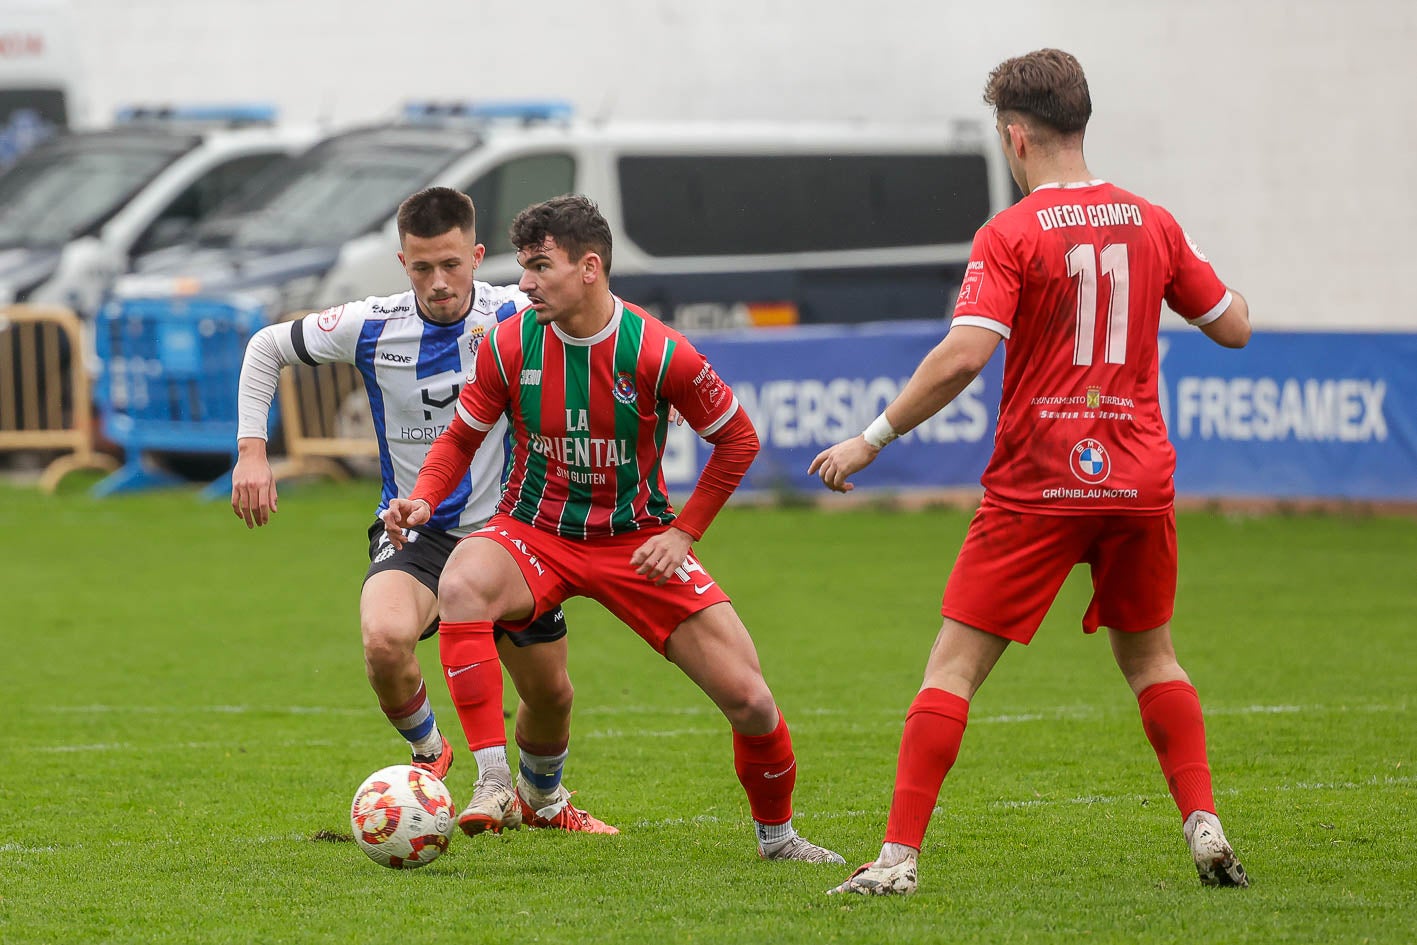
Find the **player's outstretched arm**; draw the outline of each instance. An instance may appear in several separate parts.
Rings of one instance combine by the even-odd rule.
[[[847,481],[848,477],[869,465],[879,453],[883,445],[877,446],[867,440],[867,433],[840,442],[819,453],[808,467],[808,475],[817,475],[830,490],[844,493],[852,490],[855,485]]]
[[[238,384],[238,459],[232,474],[232,507],[235,515],[245,521],[248,529],[266,525],[278,506],[276,484],[267,456],[266,440],[269,410],[274,397],[281,369],[287,363],[277,339],[279,331],[289,331],[288,326],[272,325],[259,330],[250,340],[244,353]]]
[[[946,336],[923,360],[899,395],[862,434],[838,443],[817,455],[809,466],[808,475],[819,475],[826,487],[838,492],[849,492],[854,486],[847,479],[871,463],[887,443],[913,429],[947,405],[970,384],[987,363],[1002,337],[989,329],[966,325],[951,328]]]
[[[473,456],[486,437],[486,430],[475,428],[456,415],[446,429],[434,442],[425,458],[410,496],[406,499],[394,498],[383,516],[386,533],[395,548],[402,548],[404,541],[404,529],[429,522],[433,512],[453,490],[467,471]]]
[[[266,525],[270,519],[270,515],[277,511],[278,501],[276,482],[267,457],[265,439],[257,437],[243,437],[238,440],[238,459],[232,473],[232,505],[235,515],[245,521],[248,529]]]
[[[741,482],[760,447],[756,432],[745,410],[739,405],[718,429],[705,437],[714,448],[693,491],[670,528],[644,542],[632,554],[631,563],[635,570],[657,585],[662,585],[674,571],[684,563],[693,542],[700,539],[722,507]]]
[[[381,514],[388,539],[396,549],[401,549],[405,543],[406,529],[424,524],[431,518],[432,508],[426,499],[393,498],[389,502],[388,508]]]

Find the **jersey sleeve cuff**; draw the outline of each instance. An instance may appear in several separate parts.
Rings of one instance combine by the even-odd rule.
[[[1201,327],[1218,319],[1229,307],[1233,300],[1233,294],[1227,289],[1220,300],[1211,310],[1196,318],[1187,320],[1193,327]]]
[[[704,428],[696,431],[701,437],[706,438],[714,434],[726,424],[735,414],[739,407],[739,403],[735,395],[728,407],[719,418]]]
[[[465,423],[471,427],[481,432],[486,433],[490,431],[495,424],[495,420],[491,423],[484,423],[478,420],[465,408],[460,400],[455,406],[455,410],[458,417]]]
[[[958,326],[964,326],[984,328],[998,334],[1006,340],[1010,338],[1011,330],[1008,326],[996,320],[981,316],[965,315],[954,317],[951,322],[951,327]]]

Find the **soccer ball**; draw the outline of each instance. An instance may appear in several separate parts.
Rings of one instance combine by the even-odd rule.
[[[351,810],[351,824],[354,838],[362,850],[377,864],[396,869],[411,869],[428,865],[446,850],[454,828],[454,810],[452,798],[442,781],[429,772],[409,765],[396,765],[381,769],[369,776],[356,791]]]

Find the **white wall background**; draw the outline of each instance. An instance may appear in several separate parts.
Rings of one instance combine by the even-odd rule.
[[[1417,228],[1417,2],[1392,0],[1015,0],[1010,5],[946,0],[719,0],[702,4],[679,0],[547,0],[522,4],[475,0],[72,0],[92,120],[103,121],[120,103],[270,101],[292,120],[325,120],[337,126],[391,114],[405,99],[552,97],[572,100],[582,113],[632,118],[989,117],[979,99],[986,72],[1002,58],[1049,44],[1074,52],[1087,70],[1096,109],[1087,144],[1093,171],[1172,209],[1232,285],[1248,295],[1258,327],[1417,328],[1417,310],[1406,288]]]

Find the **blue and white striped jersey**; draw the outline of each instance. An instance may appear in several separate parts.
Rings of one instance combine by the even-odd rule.
[[[460,321],[446,325],[427,320],[419,313],[412,290],[390,297],[372,297],[327,309],[290,323],[289,336],[276,339],[288,361],[297,359],[308,364],[343,362],[355,365],[363,376],[378,440],[382,480],[381,513],[393,497],[409,495],[430,444],[450,424],[463,385],[472,368],[477,349],[491,327],[525,307],[529,300],[514,286],[495,286],[477,282],[470,313]],[[461,535],[482,526],[496,508],[505,464],[506,419],[499,419],[456,489],[436,509],[428,526]]]

